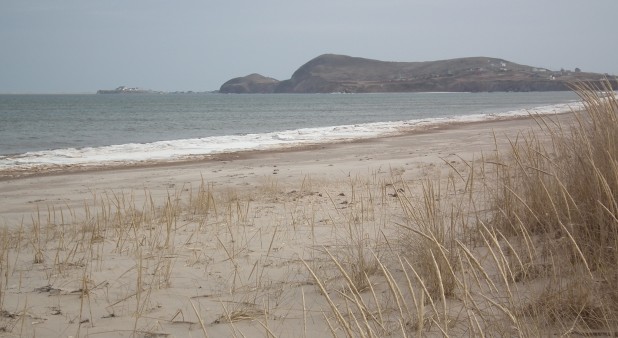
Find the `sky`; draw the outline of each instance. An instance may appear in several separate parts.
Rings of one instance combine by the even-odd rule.
[[[257,73],[281,80],[288,79],[297,68],[320,54],[333,53],[389,61],[428,61],[473,56],[495,57],[522,64],[554,70],[579,68],[583,71],[618,74],[617,45],[613,28],[618,10],[618,0],[271,0],[231,0],[223,1],[201,0],[0,0],[0,93],[92,93],[99,89],[111,89],[122,85],[162,91],[214,91],[231,78]]]

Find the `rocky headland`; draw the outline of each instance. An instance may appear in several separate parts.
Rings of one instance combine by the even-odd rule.
[[[607,78],[614,88],[618,87],[615,77],[597,73],[582,72],[578,69],[553,71],[548,69],[518,64],[502,59],[486,57],[473,57],[421,62],[389,62],[342,55],[324,54],[309,61],[296,70],[290,79],[281,81],[258,74],[254,74],[229,80],[220,87],[219,93],[367,93],[390,92],[461,92],[554,91],[571,90],[569,84],[578,81],[587,81],[598,82]]]

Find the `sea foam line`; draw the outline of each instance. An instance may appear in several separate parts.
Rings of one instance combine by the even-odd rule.
[[[96,147],[70,148],[30,152],[16,155],[0,156],[0,171],[19,171],[52,169],[70,166],[98,166],[131,164],[148,161],[169,161],[189,159],[207,155],[254,150],[265,150],[291,147],[306,144],[330,143],[392,135],[408,131],[438,127],[446,124],[465,123],[510,118],[532,114],[545,115],[579,110],[583,107],[581,103],[560,104],[491,114],[477,114],[437,118],[430,118],[405,121],[372,123],[313,128],[306,128],[267,133],[210,137],[141,143],[133,143]]]

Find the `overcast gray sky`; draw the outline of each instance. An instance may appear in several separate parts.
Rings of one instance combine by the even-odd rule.
[[[232,0],[220,1],[198,0],[109,0],[102,1],[68,0],[0,0],[0,93],[46,93],[89,92],[125,85],[164,91],[187,90],[201,91],[218,89],[227,79],[256,72],[282,80],[288,78],[302,64],[323,53],[334,53],[390,61],[424,61],[471,56],[497,57],[518,63],[558,70],[580,68],[584,71],[618,74],[617,49],[615,29],[618,0],[309,0]]]

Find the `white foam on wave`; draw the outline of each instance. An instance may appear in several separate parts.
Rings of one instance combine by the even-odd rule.
[[[582,109],[582,103],[560,104],[498,113],[480,114],[390,122],[383,122],[315,128],[307,128],[267,133],[223,136],[153,142],[149,143],[134,143],[96,147],[73,148],[39,151],[7,156],[0,156],[0,171],[15,170],[43,170],[77,165],[84,166],[119,165],[137,163],[147,161],[170,161],[188,159],[206,155],[253,150],[267,150],[309,144],[329,143],[386,136],[422,128],[438,127],[445,124],[465,123],[525,116],[531,114],[548,114],[561,113]]]

